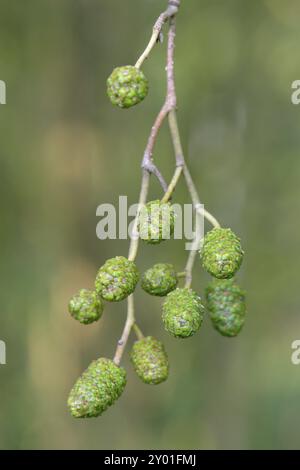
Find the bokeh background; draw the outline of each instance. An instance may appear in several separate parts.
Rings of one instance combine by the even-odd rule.
[[[127,254],[128,241],[99,241],[96,236],[96,207],[103,202],[118,203],[118,195],[128,195],[130,204],[137,201],[140,181],[140,162],[150,127],[165,95],[165,43],[157,48],[143,68],[151,83],[149,97],[142,105],[126,111],[111,107],[106,95],[106,78],[115,66],[134,63],[149,39],[154,18],[165,8],[165,0],[0,0],[0,78],[7,83],[7,106],[0,106],[0,216],[0,338],[7,343],[7,366],[0,366],[0,447],[4,449],[124,449],[139,448],[260,449],[299,448],[300,368],[291,363],[291,341],[300,338],[299,286],[300,108],[291,104],[291,83],[300,77],[299,44],[300,3],[296,0],[226,0],[183,0],[178,22],[176,66],[180,124],[185,152],[204,204],[225,224],[241,235],[246,255],[238,280],[248,291],[248,317],[240,337],[230,340],[217,335],[207,318],[200,332],[188,341],[175,340],[163,331],[160,318],[161,300],[147,296],[138,288],[136,299],[137,316],[144,331],[164,341],[170,357],[171,369],[169,381],[157,387],[146,386],[136,378],[126,354],[124,364],[128,371],[128,386],[116,405],[96,420],[73,420],[68,413],[65,400],[74,381],[91,360],[100,356],[112,356],[125,319],[126,304],[107,305],[102,321],[86,328],[77,324],[67,313],[68,300],[79,288],[92,286],[97,268],[109,257]],[[137,260],[141,271],[158,261],[172,262],[182,271],[187,254],[182,241],[173,241],[157,247],[142,246]],[[173,158],[167,127],[163,129],[154,155],[166,178],[172,176]],[[193,287],[202,294],[208,277],[197,262]],[[183,182],[176,192],[176,201],[189,202]],[[162,194],[153,180],[151,198]]]

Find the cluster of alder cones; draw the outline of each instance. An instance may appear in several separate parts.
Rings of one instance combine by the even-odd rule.
[[[201,326],[205,309],[198,294],[191,289],[178,287],[179,277],[173,265],[164,263],[156,264],[140,276],[136,263],[120,255],[108,260],[99,270],[96,277],[94,290],[83,289],[69,301],[69,311],[74,319],[85,325],[90,324],[100,319],[104,308],[104,301],[113,302],[122,301],[132,294],[141,277],[141,288],[151,295],[165,297],[162,308],[162,321],[166,331],[176,338],[188,338],[195,334]],[[245,293],[235,282],[233,278],[241,265],[244,254],[238,237],[228,228],[217,227],[206,234],[201,244],[200,255],[203,268],[215,278],[206,289],[206,307],[214,326],[218,332],[225,336],[236,336],[243,326],[245,317]],[[78,418],[99,416],[120,397],[126,384],[126,371],[112,360],[105,358],[100,358],[92,363],[76,382],[69,395],[68,404],[72,416]],[[147,384],[159,384],[167,379],[169,371],[168,359],[163,343],[150,336],[138,340],[134,343],[130,355],[132,364],[139,378]],[[141,70],[133,66],[117,67],[108,79],[108,95],[113,104],[123,108],[128,108],[137,104],[145,98],[148,92],[148,82]],[[140,237],[146,242],[155,245],[167,239],[165,233],[173,234],[175,217],[171,204],[158,201],[149,201],[138,217],[138,229]],[[168,230],[163,230],[167,220]]]

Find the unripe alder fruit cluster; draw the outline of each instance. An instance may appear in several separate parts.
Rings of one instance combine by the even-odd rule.
[[[105,302],[121,302],[134,292],[139,281],[143,290],[148,294],[153,296],[164,297],[161,319],[165,330],[174,338],[185,339],[195,335],[201,327],[206,309],[214,327],[221,335],[231,337],[236,336],[243,326],[245,318],[245,292],[234,282],[234,277],[241,265],[244,255],[239,238],[228,228],[216,227],[207,233],[202,241],[200,252],[200,257],[203,268],[214,278],[205,291],[206,299],[205,305],[198,294],[189,287],[179,287],[180,277],[172,263],[156,263],[140,276],[137,264],[121,255],[107,260],[97,273],[93,290],[83,289],[69,301],[69,311],[73,318],[85,325],[98,321],[102,315]],[[79,378],[70,392],[68,404],[72,416],[76,418],[98,417],[121,396],[126,384],[126,370],[111,360],[104,357],[92,362]],[[169,360],[163,344],[155,338],[148,336],[137,340],[133,345],[130,355],[132,365],[138,377],[146,384],[160,384],[168,378],[169,370]],[[146,97],[149,89],[148,82],[142,71],[133,65],[115,68],[107,82],[107,93],[112,103],[121,108],[129,108],[138,104]],[[147,244],[156,245],[170,238],[174,230],[175,216],[170,203],[162,204],[159,199],[147,203],[145,207],[139,212],[137,225],[140,238]]]
[[[200,252],[203,266],[215,278],[206,289],[206,307],[214,327],[222,335],[230,337],[235,336],[240,332],[245,320],[245,293],[234,281],[233,277],[241,265],[243,253],[239,240],[230,229],[217,228],[207,233],[204,238]],[[174,266],[168,263],[158,263],[144,272],[141,278],[141,287],[148,294],[165,298],[162,307],[162,322],[166,331],[174,337],[182,339],[192,337],[200,328],[204,318],[205,308],[199,295],[191,289],[178,287],[179,279]],[[69,301],[69,310],[72,316],[82,324],[88,324],[100,319],[104,308],[104,301],[115,302],[121,301],[133,293],[140,278],[136,264],[122,256],[118,256],[109,260],[100,268],[96,277],[94,291],[83,289]],[[109,360],[103,358],[93,362],[77,381],[70,394],[68,403],[71,414],[77,418],[98,416],[117,400],[123,391],[126,383],[126,371]],[[163,344],[153,337],[146,337],[135,342],[130,355],[131,362],[138,377],[146,384],[160,384],[168,378],[169,368],[169,360]]]

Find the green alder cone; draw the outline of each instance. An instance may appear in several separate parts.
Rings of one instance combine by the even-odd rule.
[[[86,370],[76,382],[70,393],[68,400],[68,405],[71,415],[76,418],[85,418],[96,417],[100,415],[120,397],[126,385],[126,372],[124,368],[119,367],[110,360],[105,358],[101,358],[92,362]]]
[[[162,319],[166,330],[175,337],[180,338],[187,338],[195,334],[199,329],[203,321],[204,312],[204,308],[201,302],[201,298],[192,290],[187,288],[177,288],[177,289],[168,294],[163,305],[163,310]]]
[[[135,67],[130,65],[124,66],[115,68],[107,81],[107,94],[113,104],[122,108],[129,108],[141,102],[147,96],[149,87],[148,81],[142,71]]]
[[[150,244],[157,244],[165,240],[169,239],[174,232],[175,216],[174,211],[170,203],[163,203],[159,200],[154,200],[147,203],[140,212],[139,217],[139,222],[138,226],[140,237],[141,239]]]
[[[157,263],[151,268],[146,271],[142,276],[141,285],[144,290],[151,295],[160,296],[164,296],[175,289],[178,283],[178,279],[177,274],[172,264]]]
[[[159,384],[168,378],[169,368],[168,358],[163,344],[155,338],[149,336],[140,340],[135,342],[132,349],[130,359],[137,374],[142,381],[147,384]]]
[[[228,228],[215,228],[207,233],[204,238],[202,247],[200,251],[200,255],[204,269],[210,273],[213,276],[219,279],[231,279],[240,267],[242,262],[244,253],[241,246],[240,239]]]
[[[139,279],[139,275],[138,270],[134,262],[127,259],[127,258],[120,256],[106,260],[106,263],[99,269],[95,283],[95,288],[98,295],[108,301],[120,301],[126,298],[134,291]]]
[[[228,280],[213,280],[206,289],[207,307],[214,327],[221,335],[232,337],[237,335],[240,331],[244,324],[246,311],[245,298],[245,293],[239,286],[235,284],[233,279]]]
[[[85,289],[81,289],[78,294],[72,297],[69,303],[69,311],[73,318],[77,320],[81,323],[87,325],[99,320],[102,315],[104,307],[103,303],[95,291]]]

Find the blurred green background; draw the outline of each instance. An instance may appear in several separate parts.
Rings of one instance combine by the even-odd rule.
[[[140,181],[140,162],[150,127],[165,95],[165,44],[158,46],[143,68],[152,86],[147,101],[127,112],[111,106],[106,96],[106,78],[115,66],[134,63],[148,41],[154,20],[165,7],[165,0],[0,0],[0,79],[7,83],[7,106],[0,106],[1,139],[0,152],[1,177],[0,192],[0,286],[1,298],[0,337],[7,345],[7,366],[0,366],[0,448],[120,449],[141,448],[258,449],[299,448],[300,368],[291,363],[291,341],[300,338],[299,285],[299,246],[300,108],[291,104],[291,83],[300,77],[299,44],[300,3],[296,0],[225,0],[183,0],[178,22],[176,66],[180,124],[185,152],[204,204],[226,225],[242,236],[246,257],[238,280],[248,291],[248,318],[241,335],[235,339],[222,338],[213,330],[207,318],[199,334],[186,341],[175,340],[162,330],[159,299],[149,297],[138,288],[135,305],[142,329],[164,341],[170,357],[171,369],[169,381],[157,387],[146,386],[136,378],[126,354],[124,364],[128,370],[128,386],[116,405],[96,420],[73,420],[68,413],[65,400],[74,381],[91,360],[99,356],[112,356],[125,319],[126,304],[107,305],[102,322],[88,327],[79,326],[67,313],[68,298],[81,287],[92,286],[97,268],[109,257],[127,254],[128,241],[99,241],[96,236],[96,207],[103,202],[117,203],[119,195],[128,195],[130,204],[137,201]],[[182,271],[187,254],[182,241],[173,241],[157,247],[142,245],[137,262],[142,270],[159,261],[173,262]],[[167,127],[163,129],[154,156],[168,179],[173,172],[173,157]],[[193,286],[201,294],[208,278],[197,262]],[[183,182],[176,192],[176,201],[189,202]],[[150,197],[160,197],[160,187],[153,181]]]

